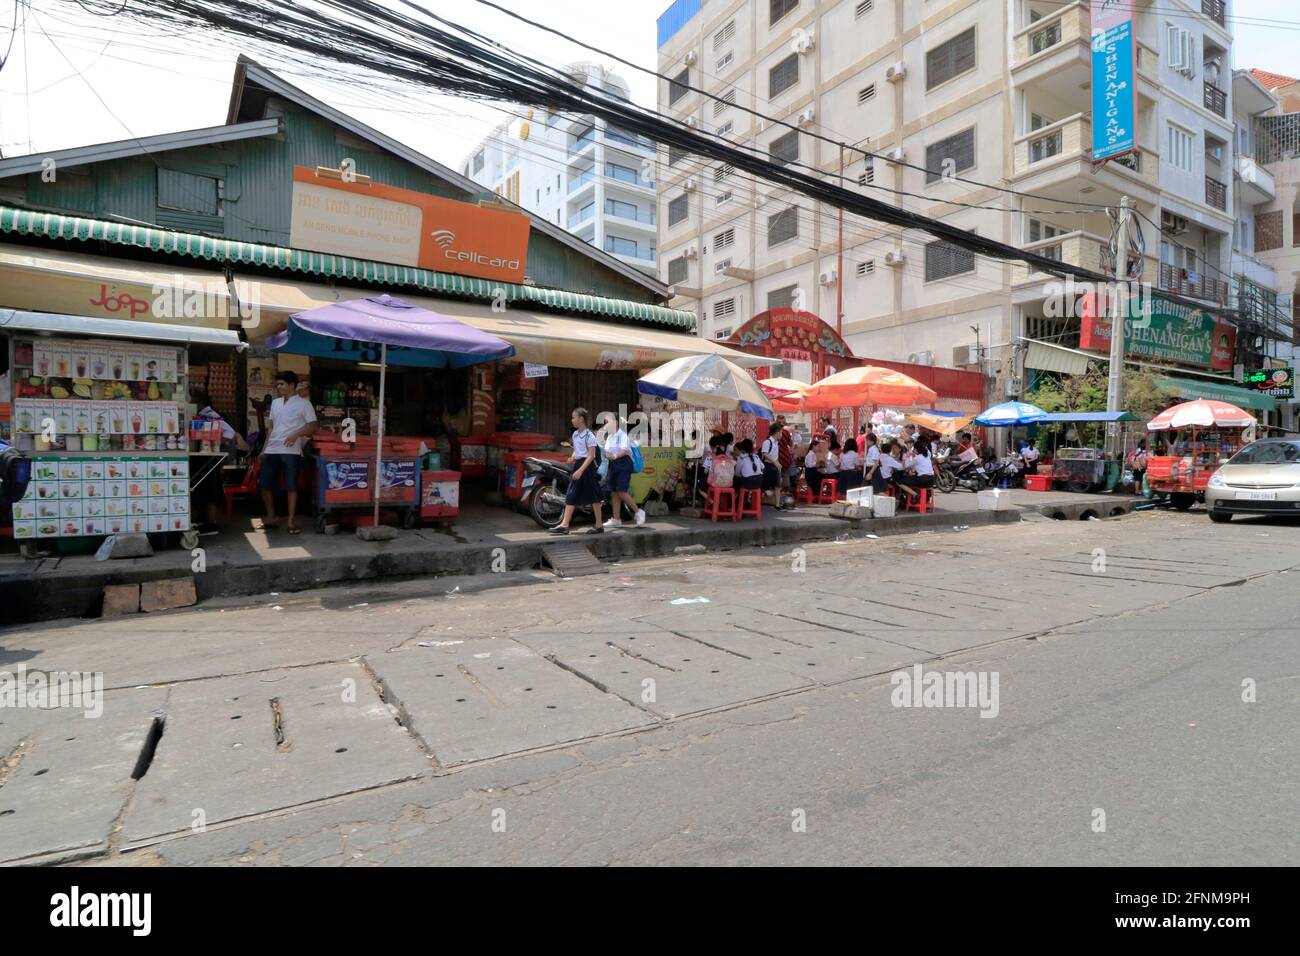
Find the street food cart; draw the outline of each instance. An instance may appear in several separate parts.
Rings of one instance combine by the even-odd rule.
[[[1227,402],[1203,399],[1174,406],[1162,412],[1148,423],[1148,430],[1153,433],[1147,457],[1146,483],[1151,492],[1166,496],[1178,510],[1188,510],[1195,502],[1204,500],[1204,492],[1210,478],[1220,465],[1252,440],[1256,419],[1248,413]]]

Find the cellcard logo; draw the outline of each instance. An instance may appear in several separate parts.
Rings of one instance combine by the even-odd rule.
[[[446,249],[455,241],[455,234],[452,230],[446,229],[442,229],[431,232],[431,236],[440,247]]]
[[[99,718],[103,712],[104,676],[102,672],[57,672],[28,671],[21,664],[16,671],[0,671],[0,709],[37,709],[76,708],[84,710],[84,718]]]
[[[134,936],[148,936],[151,931],[151,893],[81,893],[78,886],[73,885],[69,893],[58,893],[51,897],[50,925],[56,927],[130,927]]]
[[[943,708],[978,707],[981,718],[993,718],[999,714],[999,672],[924,671],[921,664],[917,664],[909,671],[896,671],[891,676],[890,682],[894,687],[890,701],[896,708]]]

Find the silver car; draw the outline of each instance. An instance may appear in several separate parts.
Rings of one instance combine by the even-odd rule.
[[[1236,514],[1275,515],[1300,515],[1300,439],[1265,439],[1253,442],[1240,450],[1211,476],[1204,494],[1206,508],[1212,521],[1227,522]]]

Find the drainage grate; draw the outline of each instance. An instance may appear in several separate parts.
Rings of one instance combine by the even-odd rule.
[[[550,567],[557,576],[566,578],[603,573],[608,573],[608,568],[599,561],[585,544],[575,541],[564,541],[542,545],[543,562]]]

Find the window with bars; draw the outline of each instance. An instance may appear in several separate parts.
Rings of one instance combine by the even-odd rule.
[[[873,99],[876,94],[876,87],[874,83],[861,89],[858,94],[857,99],[858,104],[861,105]]]
[[[668,223],[670,227],[686,219],[689,212],[689,198],[685,193],[671,200],[668,205]]]
[[[669,261],[668,266],[668,284],[672,285],[676,285],[684,283],[688,280],[689,274],[689,262],[684,255]]]
[[[769,146],[770,157],[773,162],[782,165],[799,161],[799,151],[798,132],[793,130],[773,140]]]
[[[670,106],[686,95],[689,90],[689,68],[684,68],[674,77],[669,81],[669,96],[668,100]]]
[[[734,38],[736,31],[736,25],[735,20],[731,20],[715,33],[713,39],[713,47],[715,51]]]
[[[789,309],[794,308],[795,300],[797,293],[797,284],[784,287],[769,291],[767,295],[767,309]]]
[[[735,103],[736,97],[736,89],[731,89],[719,97],[713,104],[713,115],[716,117],[729,108]]]
[[[715,72],[721,72],[731,65],[734,60],[734,52],[730,50],[716,61],[715,68]]]
[[[799,55],[792,53],[770,69],[769,74],[769,99],[774,98],[799,83]]]
[[[718,320],[729,318],[735,315],[736,309],[736,301],[734,297],[717,301],[714,305],[713,310],[713,319]]]
[[[715,198],[715,205],[721,205],[729,202],[733,199],[733,194],[731,190],[727,190],[718,194]]]
[[[791,206],[768,217],[767,228],[767,245],[771,247],[794,238],[798,237],[798,206]]]
[[[713,238],[713,245],[714,253],[730,247],[734,245],[735,235],[734,227],[730,227],[715,234]]]
[[[926,89],[929,90],[956,77],[974,69],[976,65],[976,29],[972,27],[926,53]]]
[[[855,6],[855,19],[863,17],[873,9],[874,5],[874,0],[862,0]]]
[[[969,129],[945,138],[926,147],[926,184],[939,181],[943,178],[946,170],[951,170],[954,174],[973,168],[975,164],[975,128]]]
[[[1255,240],[1254,247],[1257,252],[1277,249],[1283,247],[1283,210],[1277,210],[1257,214],[1255,220]]]
[[[925,281],[932,281],[960,275],[974,271],[974,252],[941,240],[926,243],[925,252]]]
[[[858,277],[864,277],[873,274],[875,270],[875,259],[860,261],[856,267],[856,273]]]
[[[799,0],[770,0],[769,19],[769,25],[774,24],[798,7]]]

